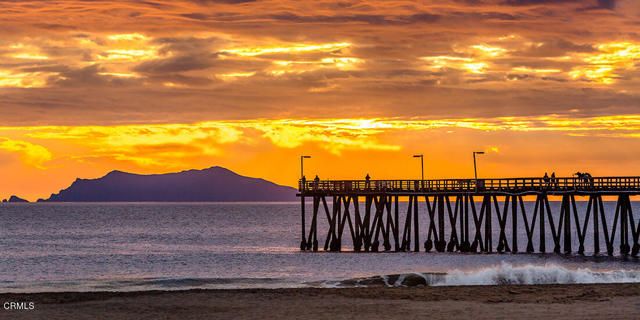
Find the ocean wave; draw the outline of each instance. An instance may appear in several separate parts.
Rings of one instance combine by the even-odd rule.
[[[640,269],[606,269],[572,268],[555,263],[539,264],[525,264],[521,265],[504,262],[499,264],[470,270],[455,269],[448,272],[413,272],[334,280],[319,280],[311,281],[302,279],[280,278],[144,278],[122,279],[88,279],[53,281],[36,281],[28,282],[0,281],[0,292],[53,292],[70,291],[81,292],[104,291],[121,291],[179,290],[196,289],[254,289],[303,288],[307,287],[326,288],[389,287],[444,286],[490,285],[572,284],[607,283],[621,283],[640,282]]]
[[[136,278],[132,279],[86,279],[51,281],[40,281],[18,282],[12,281],[0,282],[0,292],[17,293],[32,292],[87,292],[110,291],[126,292],[131,291],[145,291],[160,290],[164,291],[198,289],[248,289],[263,288],[267,289],[280,288],[291,288],[308,286],[298,281],[294,281],[289,279],[271,278]]]
[[[517,265],[503,262],[498,265],[471,270],[455,270],[445,273],[411,273],[384,275],[335,281],[327,281],[321,282],[322,286],[338,288],[343,287],[359,287],[382,286],[392,287],[411,286],[455,286],[478,285],[523,285],[546,284],[582,284],[605,283],[619,283],[640,282],[640,270],[594,270],[587,268],[569,268],[556,264],[533,265],[535,264]]]

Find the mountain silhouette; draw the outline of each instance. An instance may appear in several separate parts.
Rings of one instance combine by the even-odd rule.
[[[3,203],[10,202],[18,202],[25,203],[29,202],[29,201],[18,197],[14,195],[13,195],[7,200],[8,199],[3,199],[2,201]]]
[[[115,170],[100,178],[94,179],[76,179],[71,186],[56,194],[52,194],[48,199],[39,199],[38,202],[220,202],[227,201],[231,202],[248,201],[294,201],[297,190],[291,187],[278,185],[263,179],[242,176],[222,167],[215,166],[207,169],[199,170],[190,170],[174,173],[145,175],[135,174]]]

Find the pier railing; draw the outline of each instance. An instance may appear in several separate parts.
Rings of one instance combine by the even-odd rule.
[[[299,180],[299,191],[303,193],[324,192],[328,193],[341,192],[379,192],[383,191],[392,192],[423,192],[427,193],[454,192],[513,192],[542,191],[558,192],[565,191],[640,191],[640,177],[592,177],[588,178],[568,177],[545,178],[535,177],[520,178],[447,179],[411,180]]]

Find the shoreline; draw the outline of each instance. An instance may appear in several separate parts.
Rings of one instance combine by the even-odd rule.
[[[0,309],[0,314],[5,314],[15,319],[133,319],[147,318],[180,319],[194,318],[217,319],[288,318],[325,319],[329,317],[338,319],[367,317],[374,318],[437,318],[477,317],[481,313],[483,318],[514,318],[514,311],[524,318],[592,318],[597,317],[634,318],[640,309],[640,283],[617,283],[613,284],[578,284],[418,287],[324,288],[255,289],[197,289],[174,291],[90,292],[34,293],[0,293],[0,302],[34,302],[34,310],[10,310]]]

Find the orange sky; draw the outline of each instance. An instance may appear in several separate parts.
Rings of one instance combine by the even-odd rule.
[[[424,152],[426,177],[472,177],[471,151],[487,151],[479,160],[480,176],[541,176],[547,171],[567,176],[576,171],[589,171],[594,175],[639,175],[640,99],[638,75],[640,58],[640,3],[633,1],[436,0],[420,4],[412,1],[259,1],[231,0],[155,1],[0,1],[0,176],[0,199],[14,194],[34,200],[66,187],[77,177],[95,178],[115,169],[140,173],[159,173],[220,165],[245,175],[259,177],[294,186],[299,174],[299,154],[310,154],[305,173],[323,178],[362,178],[367,172],[374,178],[411,178],[419,176],[419,161],[410,155]]]

